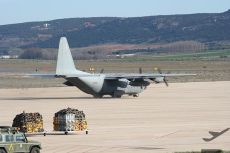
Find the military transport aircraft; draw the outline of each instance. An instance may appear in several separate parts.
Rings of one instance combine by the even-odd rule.
[[[168,87],[168,84],[165,77],[170,77],[194,75],[195,74],[171,74],[155,73],[149,74],[151,73],[123,74],[119,73],[109,74],[102,74],[104,73],[95,74],[84,72],[79,70],[75,67],[73,59],[70,50],[66,37],[61,37],[60,40],[58,54],[56,70],[54,77],[61,77],[67,80],[64,84],[68,86],[75,86],[85,93],[93,95],[96,98],[101,98],[105,95],[110,95],[115,98],[119,98],[123,95],[127,95],[135,97],[138,97],[139,93],[143,92],[146,88],[151,82],[158,83],[164,82]],[[33,76],[48,77],[52,75],[44,75],[34,74]]]

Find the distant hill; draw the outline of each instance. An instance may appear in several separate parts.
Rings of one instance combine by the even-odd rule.
[[[82,18],[63,19],[50,21],[25,23],[0,26],[0,48],[11,47],[22,47],[57,48],[59,39],[62,36],[67,36],[68,40],[72,47],[85,47],[94,45],[109,44],[143,44],[166,43],[170,43],[180,41],[196,41],[207,44],[209,47],[230,48],[230,10],[222,13],[206,13],[200,14],[178,15],[151,16],[143,17],[124,18],[110,17]]]
[[[45,41],[52,38],[58,37],[61,35],[65,35],[66,33],[80,31],[83,29],[97,26],[116,19],[118,18],[108,17],[97,17],[95,18],[76,18],[62,19],[49,21],[37,22],[32,22],[15,24],[5,25],[0,26],[0,47],[19,47],[24,46],[30,44],[34,44],[41,41]],[[42,47],[44,46],[39,46]],[[56,46],[51,46],[54,47]]]

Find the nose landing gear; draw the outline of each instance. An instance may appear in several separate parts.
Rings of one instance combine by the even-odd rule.
[[[133,94],[133,97],[139,97],[139,94]]]

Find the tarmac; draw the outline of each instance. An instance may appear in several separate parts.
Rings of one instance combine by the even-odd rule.
[[[168,88],[163,84],[153,84],[137,98],[125,96],[120,99],[115,99],[108,97],[101,99],[95,99],[88,95],[73,87],[41,88],[15,89],[0,89],[0,125],[11,125],[15,115],[24,111],[29,112],[40,112],[43,116],[45,130],[52,131],[54,113],[64,108],[71,107],[83,110],[87,118],[89,129],[89,133],[87,136],[84,132],[80,132],[76,135],[53,135],[28,137],[31,140],[36,140],[42,142],[42,153],[116,153],[120,152],[125,153],[166,153],[184,151],[199,151],[202,149],[217,149],[230,150],[230,130],[226,129],[230,127],[230,81],[224,82],[202,82],[180,83],[171,83]],[[214,136],[214,138],[209,132],[223,132]]]

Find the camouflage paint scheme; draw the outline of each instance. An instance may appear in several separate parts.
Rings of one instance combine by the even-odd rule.
[[[0,136],[0,153],[13,153],[17,152],[32,153],[39,153],[41,148],[41,143],[34,141],[28,141],[26,137],[23,133],[1,133]]]

